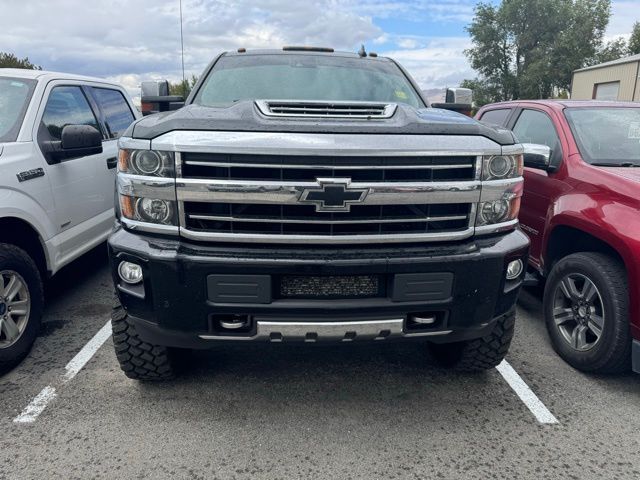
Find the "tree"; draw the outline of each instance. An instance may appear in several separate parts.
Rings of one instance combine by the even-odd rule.
[[[606,44],[597,52],[592,61],[588,62],[588,63],[593,65],[619,59],[630,54],[627,43],[623,37],[615,40],[611,41]]]
[[[599,51],[610,14],[610,0],[504,0],[498,7],[484,2],[476,6],[474,19],[467,28],[471,36],[473,47],[465,51],[473,67],[479,74],[477,81],[492,102],[522,98],[547,98],[569,88],[573,70],[583,67]]]
[[[21,59],[17,58],[14,54],[8,53],[0,52],[0,68],[12,68],[29,69],[42,70],[42,67],[34,64],[29,61],[28,57]]]
[[[628,44],[628,54],[631,55],[640,54],[640,22],[635,22],[633,26],[632,32]]]
[[[197,76],[192,74],[191,77],[180,82],[174,83],[169,82],[169,95],[182,96],[185,100],[198,80]]]

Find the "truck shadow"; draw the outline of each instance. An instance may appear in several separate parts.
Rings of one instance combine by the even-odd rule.
[[[99,274],[107,266],[108,260],[106,242],[97,246],[76,260],[65,266],[52,277],[44,282],[45,292],[45,309],[47,304],[56,300],[69,294],[80,285]]]
[[[357,344],[332,346],[314,345],[223,345],[214,351],[196,352],[190,355],[188,367],[178,379],[168,384],[139,384],[139,395],[150,398],[166,397],[169,388],[172,398],[186,396],[188,405],[162,401],[163,406],[179,417],[214,418],[232,418],[234,411],[241,411],[241,422],[265,422],[271,425],[300,423],[308,425],[328,419],[330,423],[379,423],[383,425],[402,417],[407,422],[421,412],[416,424],[425,425],[431,422],[449,422],[447,428],[466,428],[466,422],[487,420],[497,409],[518,417],[527,416],[517,399],[507,393],[508,387],[494,370],[477,374],[462,374],[438,367],[430,358],[423,343],[400,342],[385,344]],[[403,423],[395,421],[393,429]]]
[[[106,301],[91,301],[96,298],[105,298],[105,292],[113,292],[113,288],[109,277],[106,281],[100,279],[107,276],[108,257],[106,243],[102,243],[79,258],[64,267],[51,278],[44,281],[45,307],[39,336],[45,337],[64,327],[74,317],[86,315],[100,315],[106,318],[111,308],[111,300],[108,293]],[[77,294],[88,286],[95,289],[95,294],[87,297]]]

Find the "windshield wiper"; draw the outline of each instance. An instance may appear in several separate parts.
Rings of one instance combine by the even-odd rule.
[[[596,162],[590,164],[594,166],[615,167],[640,167],[640,163],[629,162],[613,163]]]

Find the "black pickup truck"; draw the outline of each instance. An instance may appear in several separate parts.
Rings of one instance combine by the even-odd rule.
[[[516,227],[522,188],[522,149],[509,131],[491,128],[453,111],[431,108],[408,73],[392,59],[320,49],[287,48],[275,50],[222,53],[209,65],[181,109],[152,115],[134,123],[120,139],[116,226],[109,239],[110,260],[118,299],[112,315],[113,337],[119,363],[128,377],[146,380],[168,378],[174,374],[174,355],[178,349],[214,348],[221,342],[300,342],[423,341],[442,364],[475,372],[496,366],[505,356],[513,334],[515,301],[524,276],[529,241]]]

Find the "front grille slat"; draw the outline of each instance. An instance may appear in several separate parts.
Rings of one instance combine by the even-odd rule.
[[[480,191],[476,173],[480,157],[471,155],[335,156],[270,155],[256,154],[183,152],[178,156],[181,176],[176,182],[182,234],[196,240],[317,243],[371,243],[463,238],[472,234],[475,212],[475,202],[479,201]],[[302,197],[328,183],[319,182],[333,182],[338,185],[347,185],[345,192],[366,191],[363,198],[350,201],[349,207],[332,211]]]
[[[346,224],[369,223],[378,223],[382,224],[387,223],[433,222],[444,221],[467,220],[467,216],[465,215],[434,217],[398,218],[377,218],[344,220],[334,220],[300,219],[280,217],[252,217],[224,216],[193,214],[189,214],[188,218],[193,220],[217,221],[259,223],[297,223],[304,224],[308,223],[323,224]]]

